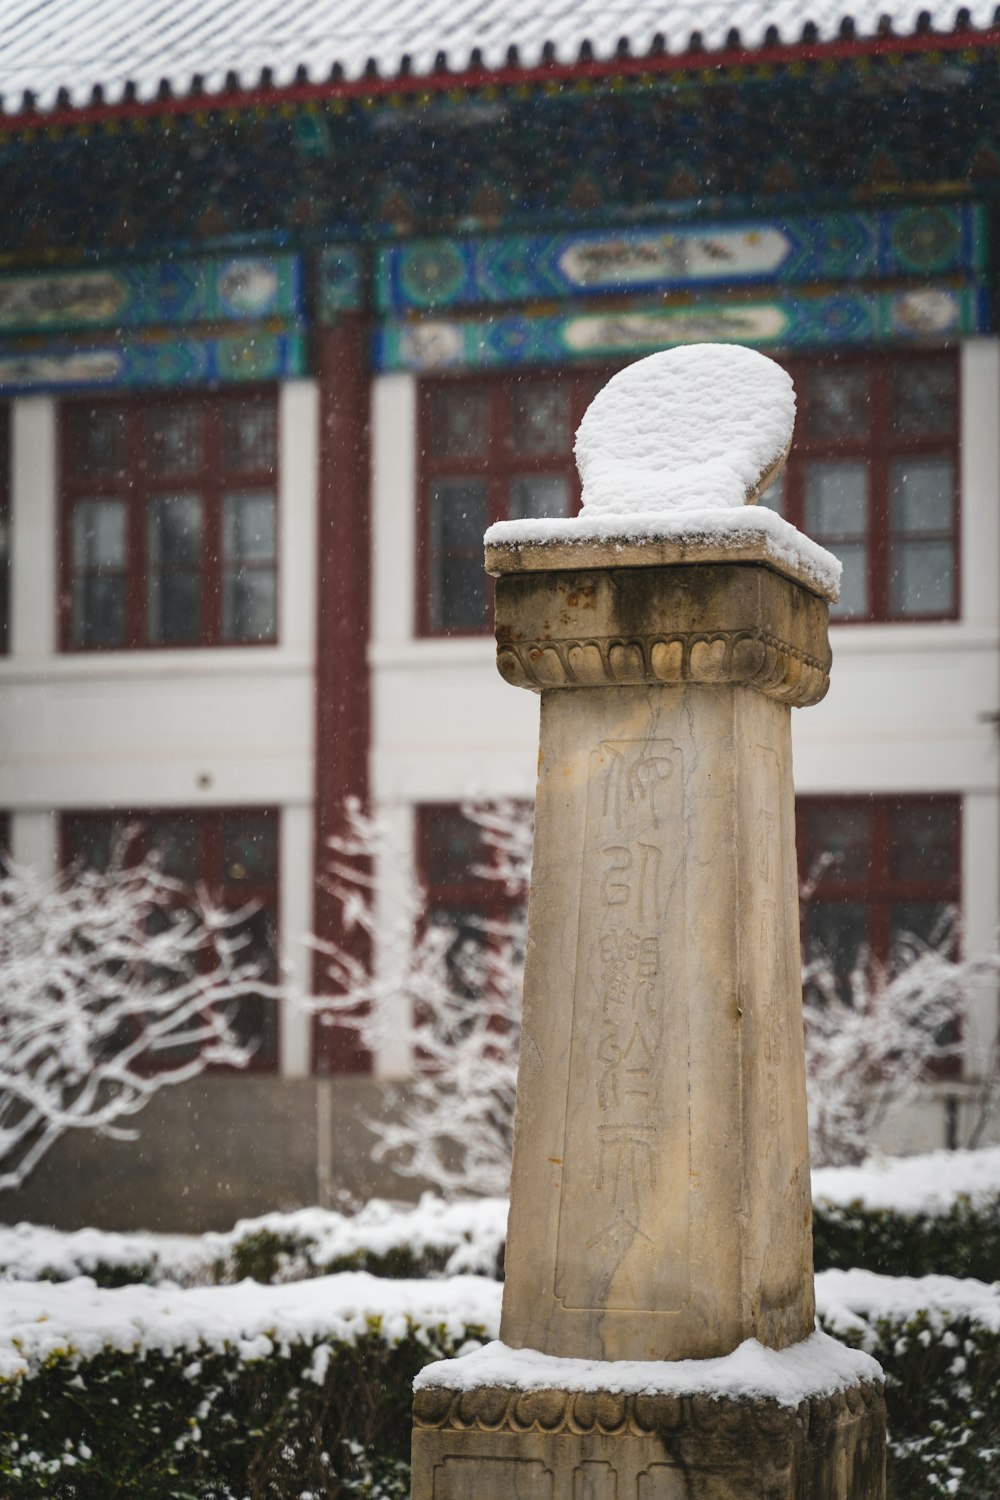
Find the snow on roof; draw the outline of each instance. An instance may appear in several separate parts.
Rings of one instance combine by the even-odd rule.
[[[898,36],[912,33],[925,12],[933,28],[944,33],[964,24],[983,30],[994,24],[994,0],[853,0],[678,0],[668,7],[650,0],[373,0],[363,8],[351,0],[8,0],[0,9],[0,90],[8,113],[20,110],[26,89],[40,108],[88,105],[94,85],[100,85],[108,102],[120,101],[127,82],[134,84],[136,100],[151,101],[164,78],[174,95],[188,95],[198,74],[208,95],[223,90],[228,72],[236,72],[241,88],[254,87],[266,66],[278,88],[299,81],[324,82],[338,63],[347,79],[360,78],[371,58],[382,76],[395,76],[405,55],[417,77],[431,73],[441,51],[452,68],[467,68],[473,49],[481,50],[476,65],[492,70],[506,66],[508,46],[516,42],[521,67],[577,61],[582,41],[589,40],[596,60],[610,59],[624,36],[634,57],[646,54],[658,35],[669,53],[687,52],[695,31],[706,49],[761,47],[772,25],[782,45],[798,43],[807,22],[815,26],[817,42],[833,41],[846,12],[860,37],[875,35],[884,16]]]

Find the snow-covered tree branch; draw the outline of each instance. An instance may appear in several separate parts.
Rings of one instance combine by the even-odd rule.
[[[811,960],[804,969],[806,1056],[811,1155],[814,1166],[843,1165],[862,1161],[875,1146],[881,1126],[914,1099],[936,1065],[962,1056],[970,999],[985,979],[994,985],[1000,968],[1000,952],[987,952],[963,960],[955,956],[956,936],[947,931],[928,944],[908,934],[898,939],[891,969],[879,964],[862,948],[846,981],[822,955]],[[991,1078],[980,1078],[976,1115],[981,1118],[992,1104],[998,1082],[994,1056]]]
[[[325,949],[336,996],[319,1000],[326,1022],[352,1027],[373,1053],[388,1042],[413,1060],[412,1081],[399,1091],[394,1118],[367,1122],[378,1138],[376,1153],[402,1172],[423,1178],[445,1193],[499,1194],[507,1190],[513,1120],[526,900],[531,858],[530,811],[516,805],[465,807],[464,812],[479,826],[486,857],[473,873],[506,894],[506,914],[455,924],[427,912],[426,894],[415,886],[393,903],[391,931],[378,921],[378,870],[394,858],[383,828],[353,805],[348,810],[348,834],[333,843],[328,887],[340,906],[343,931],[364,934],[364,943]],[[995,994],[1000,951],[956,958],[957,933],[945,932],[929,943],[912,936],[899,937],[891,970],[874,962],[863,948],[846,976],[828,957],[813,953],[804,967],[806,1060],[812,1162],[818,1166],[860,1161],[876,1147],[880,1130],[925,1087],[936,1065],[964,1054],[969,1006],[985,984]],[[967,1092],[972,1145],[1000,1098],[1000,1041]],[[815,880],[803,886],[804,902],[811,898]]]
[[[246,911],[224,911],[164,875],[154,861],[130,862],[127,843],[118,850],[106,873],[77,868],[47,880],[27,868],[0,867],[0,1190],[18,1187],[63,1133],[83,1128],[121,1139],[134,1134],[119,1123],[139,1112],[161,1088],[193,1078],[210,1064],[245,1065],[252,1049],[239,1042],[234,1025],[240,998],[265,992],[257,967],[244,960]]]
[[[471,873],[498,899],[486,902],[496,914],[464,915],[460,925],[426,910],[425,893],[415,886],[396,907],[392,931],[377,931],[374,869],[389,856],[384,829],[352,803],[347,810],[348,833],[332,842],[327,886],[339,904],[344,932],[358,931],[380,948],[379,962],[373,965],[348,945],[323,948],[336,994],[320,1002],[327,1023],[352,1026],[372,1052],[390,1039],[413,1059],[413,1079],[399,1092],[391,1118],[366,1122],[378,1138],[376,1155],[390,1158],[397,1171],[426,1180],[443,1193],[501,1194],[507,1190],[513,1122],[524,937],[524,916],[531,851],[531,815],[521,804],[466,806],[465,813],[480,829],[485,858]]]

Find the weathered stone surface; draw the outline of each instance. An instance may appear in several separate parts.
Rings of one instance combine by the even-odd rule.
[[[503,575],[498,581],[496,596],[497,666],[507,682],[537,691],[615,685],[699,683],[745,685],[792,705],[803,706],[821,701],[829,686],[828,605],[815,594],[766,567],[732,564],[652,568],[605,568]]]
[[[501,1339],[560,1356],[612,1359],[704,1358],[726,1354],[749,1336],[779,1348],[806,1337],[813,1325],[810,1192],[808,1178],[789,715],[784,705],[747,688],[683,684],[544,693],[512,1195]]]
[[[881,1500],[885,1483],[885,1408],[880,1388],[866,1383],[834,1397],[815,1397],[789,1408],[773,1402],[690,1396],[622,1396],[602,1412],[601,1398],[563,1391],[532,1393],[538,1408],[526,1407],[527,1393],[490,1387],[454,1395],[443,1410],[440,1390],[419,1390],[414,1403],[413,1500],[822,1500]]]
[[[617,538],[613,544],[600,540],[581,541],[509,542],[486,544],[486,571],[494,576],[559,571],[581,571],[596,568],[661,568],[687,564],[760,564],[832,602],[837,595],[795,557],[778,549],[766,533],[725,536],[700,536],[695,532],[686,536],[634,539]]]

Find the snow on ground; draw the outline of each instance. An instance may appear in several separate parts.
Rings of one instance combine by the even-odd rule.
[[[517,1350],[496,1341],[459,1359],[436,1362],[425,1367],[414,1380],[414,1389],[430,1387],[463,1390],[486,1384],[528,1390],[556,1389],[586,1392],[605,1390],[622,1393],[665,1394],[693,1393],[754,1399],[770,1398],[785,1406],[795,1406],[808,1397],[830,1395],[862,1380],[882,1381],[882,1369],[873,1357],[847,1347],[819,1331],[802,1342],[781,1351],[769,1350],[755,1340],[747,1340],[727,1357],[702,1360],[608,1362],[547,1356],[532,1350]]]
[[[1000,1195],[1000,1147],[971,1151],[939,1151],[919,1156],[900,1158],[872,1158],[859,1166],[816,1169],[812,1172],[813,1202],[845,1207],[857,1202],[872,1210],[889,1210],[905,1215],[941,1216],[947,1214],[958,1199],[967,1196],[974,1204]]]

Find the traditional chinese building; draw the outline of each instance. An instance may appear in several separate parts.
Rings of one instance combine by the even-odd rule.
[[[531,796],[536,730],[533,699],[507,693],[495,674],[481,536],[491,519],[570,511],[577,502],[572,435],[592,392],[622,363],[679,341],[751,343],[788,364],[800,394],[795,450],[774,505],[845,560],[845,586],[831,635],[838,666],[829,702],[796,723],[801,860],[815,876],[806,929],[846,970],[863,942],[887,962],[898,930],[932,936],[947,908],[960,903],[968,949],[992,943],[1000,907],[997,709],[1000,560],[1000,349],[996,329],[1000,28],[991,8],[857,3],[848,15],[800,0],[671,6],[422,7],[392,0],[370,19],[345,6],[214,4],[161,16],[148,6],[22,1],[0,16],[0,492],[6,536],[1,803],[13,858],[50,870],[73,858],[98,859],[128,821],[186,877],[258,907],[254,939],[309,987],[315,975],[306,933],[330,937],[336,914],[317,879],[347,794],[370,798],[386,815],[397,847],[382,901],[421,874],[437,907],[471,910],[482,898],[467,873],[464,796]],[[78,1140],[53,1153],[11,1210],[51,1221],[225,1225],[238,1213],[371,1186],[360,1115],[376,1107],[379,1084],[410,1066],[396,1048],[369,1059],[343,1033],[261,1004],[244,1022],[259,1040],[249,1075],[213,1075],[153,1106],[138,1147]],[[967,1090],[996,1033],[996,997],[985,994],[969,1035],[966,1074],[932,1085],[902,1144],[912,1149],[957,1138]]]

